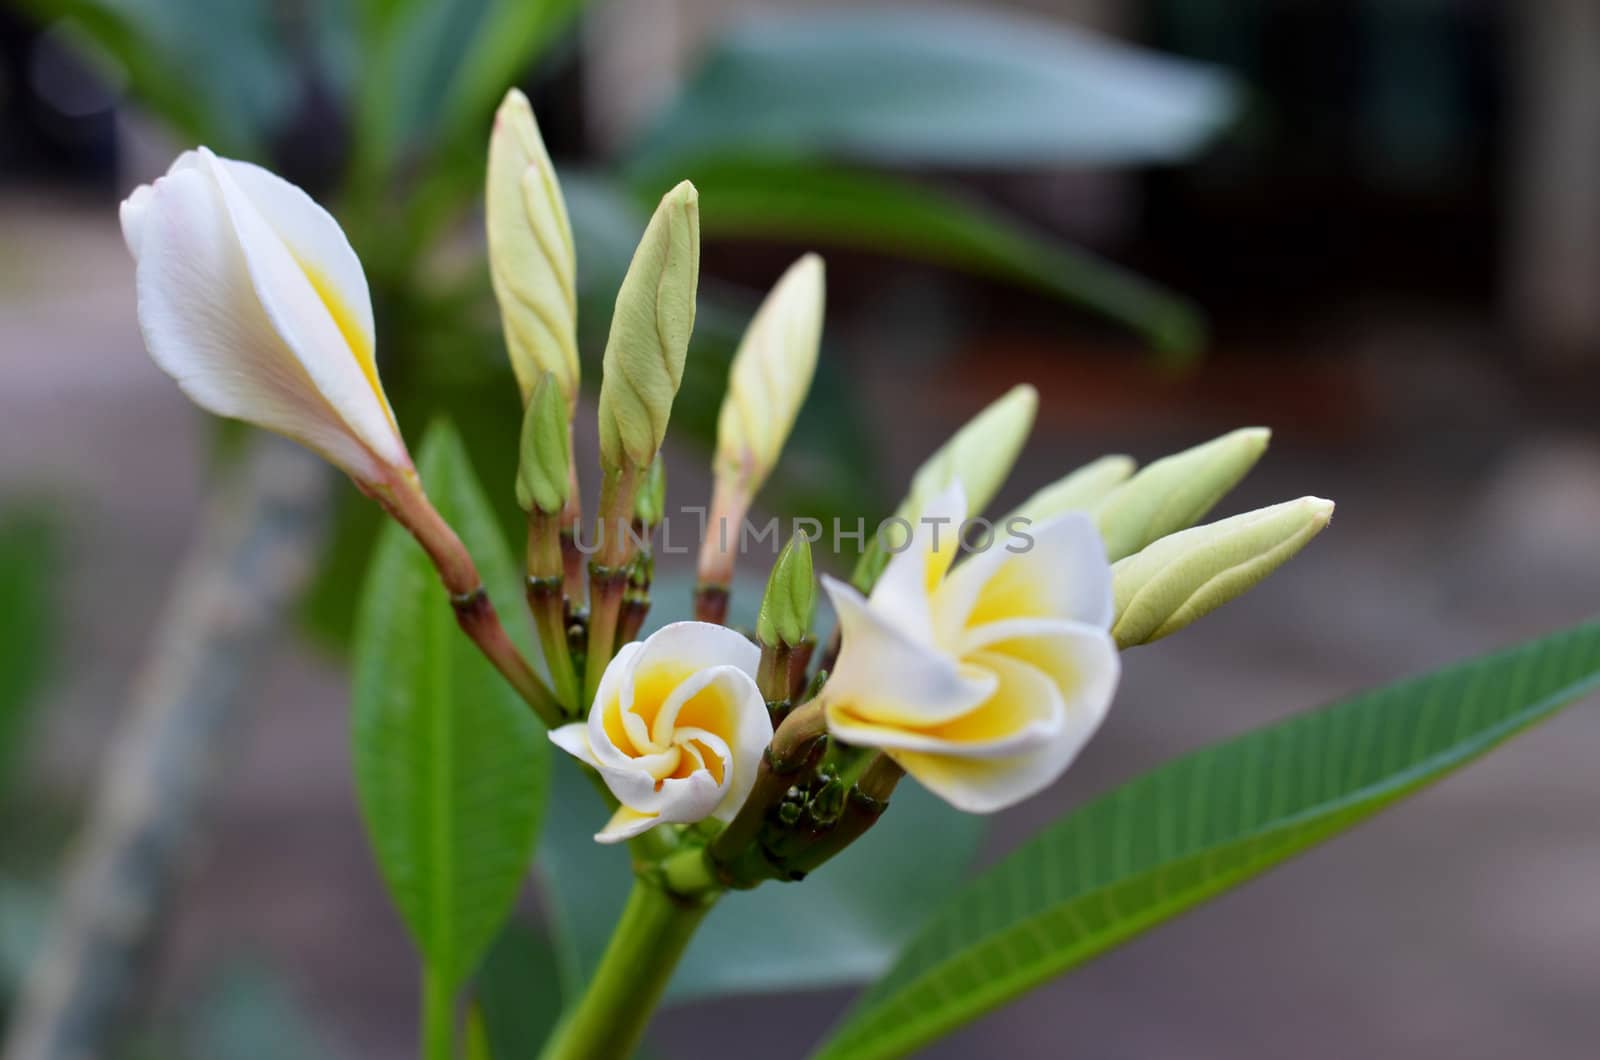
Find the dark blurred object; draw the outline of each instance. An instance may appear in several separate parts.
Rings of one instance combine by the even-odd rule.
[[[1179,53],[1222,63],[1242,74],[1255,90],[1245,119],[1227,145],[1194,170],[1158,174],[1152,181],[1146,238],[1157,247],[1173,249],[1173,271],[1196,290],[1234,338],[1257,335],[1267,326],[1318,327],[1359,299],[1443,299],[1485,306],[1492,301],[1499,264],[1503,204],[1506,7],[1480,3],[1376,4],[1358,0],[1313,4],[1283,2],[1228,6],[1160,0],[1151,21],[1153,39]]]
[[[78,186],[108,193],[114,190],[117,141],[115,114],[117,97],[103,69],[97,70],[84,59],[83,40],[72,40],[60,25],[42,30],[7,8],[0,8],[0,181],[47,182],[54,186]]]

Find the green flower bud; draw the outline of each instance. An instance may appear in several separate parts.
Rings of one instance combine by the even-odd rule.
[[[816,607],[816,588],[810,543],[804,534],[796,533],[780,553],[773,566],[759,612],[757,626],[758,639],[764,645],[798,645],[810,631]]]
[[[579,361],[576,334],[576,268],[573,236],[563,196],[529,104],[522,92],[511,88],[496,113],[488,154],[486,200],[486,227],[491,278],[499,306],[510,360],[525,403],[545,372],[553,375],[570,409],[576,399],[579,379]]]
[[[521,433],[519,464],[516,483],[517,502],[524,511],[531,512],[536,509],[547,515],[556,515],[569,498],[570,430],[567,401],[555,376],[547,372],[541,376],[525,409]]]
[[[620,288],[604,355],[599,408],[601,460],[608,474],[629,466],[641,470],[649,466],[660,448],[681,378],[694,320],[699,261],[698,192],[687,180],[667,193],[651,218]]]
[[[634,519],[647,528],[654,528],[660,524],[665,514],[665,494],[666,486],[663,462],[659,453],[656,458],[650,465],[635,497],[634,506]]]
[[[1057,515],[1072,511],[1088,511],[1134,473],[1136,462],[1126,455],[1108,455],[1082,466],[1054,483],[1039,490],[1007,518],[1024,518],[1034,523],[1043,522]]]
[[[913,477],[910,490],[895,513],[895,518],[914,525],[930,500],[959,480],[967,498],[967,518],[982,512],[997,493],[1014,464],[1033,423],[1038,403],[1037,391],[1029,384],[1019,384],[974,417],[923,463]],[[888,561],[889,555],[876,538],[859,560],[851,580],[864,592],[868,591]]]
[[[1149,464],[1095,505],[1092,511],[1105,542],[1108,560],[1114,562],[1133,554],[1162,537],[1193,525],[1245,476],[1266,449],[1271,434],[1267,428],[1244,428]]]
[[[820,346],[824,305],[824,269],[821,257],[807,253],[786,271],[761,305],[744,334],[731,365],[727,392],[719,414],[715,470],[716,478],[736,484],[743,495],[754,496],[776,464],[810,386]]]
[[[1319,498],[1305,497],[1169,535],[1113,565],[1113,583],[1116,611],[1112,634],[1122,649],[1160,639],[1175,632],[1246,591],[1292,557],[1330,522],[1335,504]]]

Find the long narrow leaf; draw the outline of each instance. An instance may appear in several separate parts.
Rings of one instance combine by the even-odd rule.
[[[365,589],[357,627],[353,705],[355,770],[362,811],[384,881],[426,962],[454,988],[471,972],[504,922],[530,865],[549,788],[549,743],[528,709],[458,630],[448,600],[428,559],[408,535],[391,523],[383,531]],[[516,584],[512,563],[455,432],[437,426],[424,442],[419,468],[439,509],[470,547],[506,621],[527,639],[515,596],[494,591]]]
[[[973,883],[923,930],[819,1053],[828,1060],[870,1060],[901,1056],[1080,963],[1333,835],[1474,759],[1503,740],[1600,686],[1600,621],[1356,697],[1178,760],[1102,797],[1039,834]]]
[[[819,166],[730,159],[700,162],[682,173],[700,188],[704,236],[763,237],[823,242],[918,259],[1013,282],[1086,307],[1131,329],[1156,349],[1173,354],[1192,354],[1203,341],[1204,320],[1186,299],[1082,249],[1037,233],[997,210],[961,196],[898,178]],[[643,180],[638,185],[642,197],[661,191],[655,181]]]
[[[774,159],[847,158],[874,163],[1013,167],[1023,164],[1123,165],[1180,160],[1203,146],[1233,117],[1237,92],[1230,78],[1218,68],[1150,52],[1048,20],[979,7],[833,7],[746,19],[716,42],[683,92],[670,103],[641,140],[634,156],[657,170],[730,151]]]

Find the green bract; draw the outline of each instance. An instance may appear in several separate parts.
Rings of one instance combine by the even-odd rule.
[[[650,465],[634,501],[634,519],[646,527],[655,527],[661,523],[665,514],[666,488],[664,466],[659,454]]]
[[[1169,535],[1116,564],[1112,573],[1117,615],[1111,631],[1121,649],[1152,642],[1177,631],[1249,589],[1298,552],[1330,522],[1334,506],[1332,502],[1308,496]]]
[[[599,408],[601,460],[608,474],[627,466],[643,470],[653,461],[662,442],[682,375],[687,349],[694,322],[699,262],[699,225],[698,194],[692,184],[684,180],[664,196],[646,228],[619,291],[604,356]]]
[[[1168,534],[1192,526],[1246,475],[1266,449],[1271,434],[1267,428],[1244,428],[1151,463],[1100,501],[1092,510],[1106,544],[1107,558],[1114,562],[1132,554]]]
[[[809,633],[816,606],[816,588],[810,544],[805,534],[796,533],[780,553],[772,569],[760,608],[757,625],[758,640],[765,645],[782,644],[792,646],[800,643]]]
[[[520,441],[520,455],[516,486],[517,503],[526,512],[537,510],[547,515],[555,515],[566,504],[570,490],[570,435],[567,402],[553,374],[547,372],[540,378],[525,409]]]

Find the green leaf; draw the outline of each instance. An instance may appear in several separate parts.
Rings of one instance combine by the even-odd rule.
[[[353,704],[355,772],[362,811],[384,881],[425,961],[454,988],[470,973],[510,912],[533,852],[549,787],[549,743],[533,715],[457,628],[449,602],[424,552],[393,523],[382,531],[357,618]],[[437,508],[467,544],[514,639],[526,652],[532,639],[517,595],[515,569],[455,432],[441,424],[429,430],[418,466]]]
[[[4,799],[12,769],[21,757],[31,711],[50,665],[59,620],[60,574],[55,526],[43,516],[18,512],[0,519],[0,800]]]
[[[658,173],[680,169],[691,160],[729,152],[773,158],[845,157],[878,163],[964,166],[1079,163],[1105,166],[1183,160],[1208,142],[1235,114],[1235,85],[1218,69],[1152,53],[1048,21],[978,9],[853,10],[844,8],[748,20],[718,40],[684,90],[648,129],[635,151],[640,164]]]
[[[815,164],[760,161],[728,157],[695,161],[681,170],[700,189],[702,237],[771,238],[830,244],[927,261],[1018,284],[1085,307],[1132,330],[1157,350],[1174,355],[1193,354],[1204,341],[1204,321],[1196,308],[1182,297],[1086,251],[1041,234],[997,210],[963,196],[892,176],[870,174]],[[661,190],[658,182],[642,178],[634,185],[641,198]]]
[[[425,198],[443,196],[453,201],[481,191],[489,115],[507,89],[515,84],[572,21],[587,0],[453,0],[447,3],[408,3],[382,17],[358,18],[357,70],[335,71],[334,81],[350,86],[357,97],[357,136],[362,162],[369,174],[385,173],[411,148],[436,148],[435,164],[448,187],[433,182]]]
[[[928,924],[819,1052],[827,1060],[899,1057],[1003,1004],[1025,991],[1374,814],[1378,810],[1453,771],[1507,738],[1600,686],[1600,621],[1346,700],[1177,760],[1100,798],[1044,831],[976,880]]]
[[[729,893],[711,911],[690,945],[667,991],[671,1002],[727,995],[815,989],[867,981],[881,974],[912,933],[961,886],[985,832],[986,819],[958,812],[909,783],[896,791],[891,808],[867,838],[797,884],[768,883],[754,891]],[[563,980],[571,993],[581,988],[596,965],[632,883],[627,850],[592,841],[607,817],[589,784],[572,762],[561,755],[555,770],[553,799],[565,811],[552,817],[542,839],[538,863],[550,910],[550,925],[562,962]],[[763,587],[757,570],[735,583],[731,599],[733,625],[751,627]],[[652,592],[663,614],[652,613],[652,624],[672,620],[671,607],[688,605],[693,580],[659,580]]]

